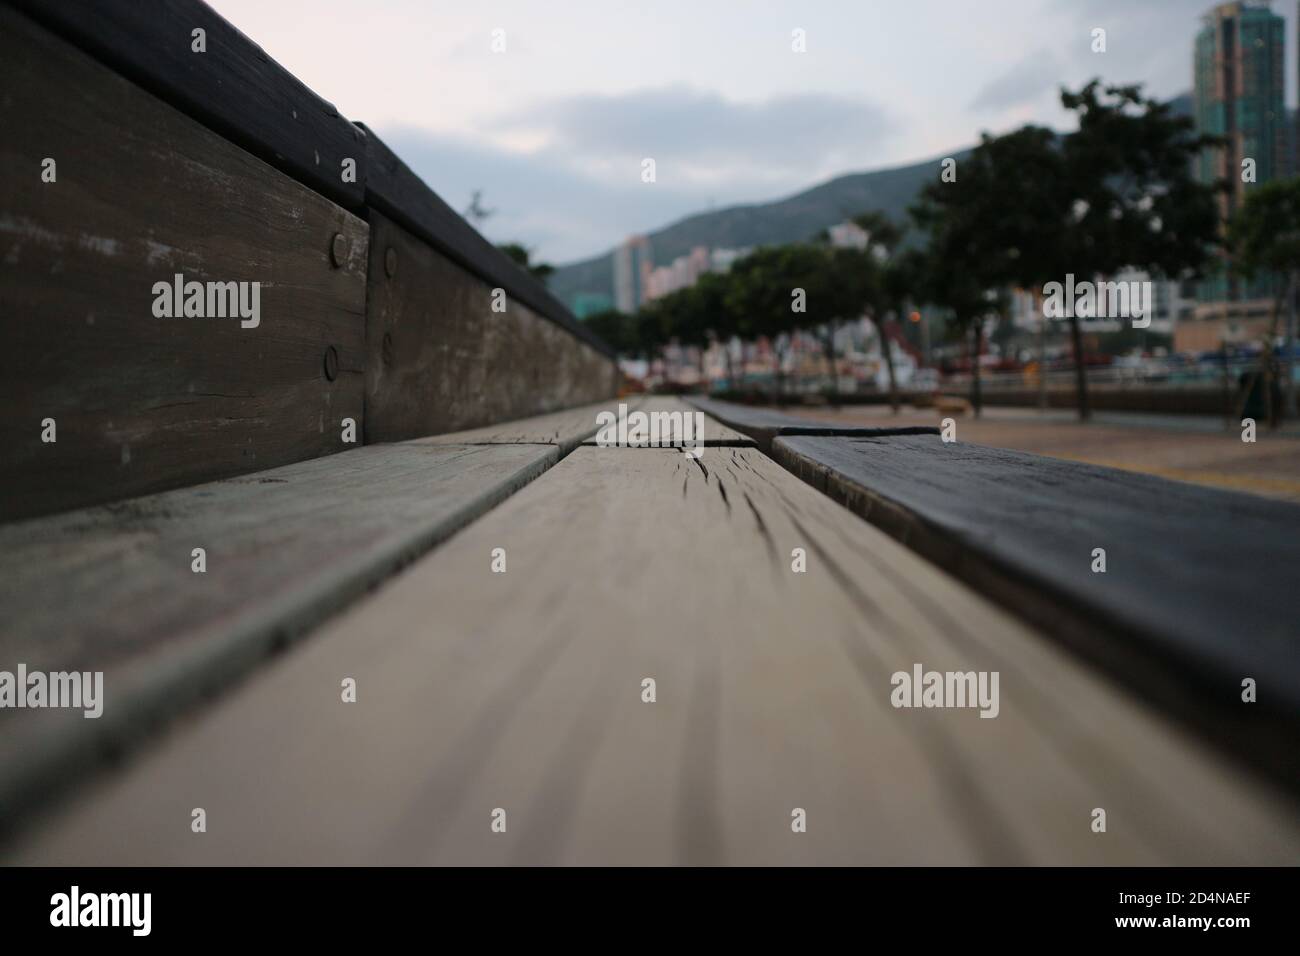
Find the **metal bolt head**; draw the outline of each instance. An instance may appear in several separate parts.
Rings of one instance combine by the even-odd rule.
[[[326,348],[324,355],[324,373],[328,381],[334,381],[338,373],[338,354],[336,348],[332,345]]]
[[[335,233],[331,239],[330,254],[332,263],[335,268],[339,268],[343,266],[347,259],[348,249],[348,240],[340,233]]]
[[[391,278],[395,275],[397,264],[397,254],[395,249],[391,246],[387,248],[385,255],[385,271],[387,276]]]

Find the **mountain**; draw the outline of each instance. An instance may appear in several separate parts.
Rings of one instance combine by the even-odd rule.
[[[808,240],[821,230],[862,212],[880,209],[901,223],[923,184],[938,175],[941,156],[928,161],[901,167],[843,175],[790,197],[768,203],[736,206],[694,215],[649,234],[655,265],[663,265],[699,246],[730,248],[788,243]],[[575,296],[583,292],[600,292],[613,297],[613,252],[557,268],[547,281],[551,292],[571,307]],[[1192,115],[1191,94],[1183,94],[1170,101],[1176,115]],[[947,154],[959,161],[970,153],[969,149]]]
[[[940,156],[932,160],[903,167],[843,175],[788,198],[762,204],[743,205],[697,214],[649,234],[655,265],[667,264],[698,246],[730,248],[781,244],[808,240],[823,229],[863,212],[879,208],[898,221],[905,219],[907,207],[914,201],[923,183],[938,175]],[[578,292],[600,292],[613,296],[613,253],[558,267],[547,282],[553,294],[570,306]],[[949,154],[960,161],[969,150]]]

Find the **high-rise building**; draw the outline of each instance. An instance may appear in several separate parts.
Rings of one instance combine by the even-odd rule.
[[[645,302],[648,279],[653,266],[652,248],[648,237],[641,235],[633,235],[626,240],[615,250],[614,263],[614,281],[615,303],[617,309],[628,314],[635,312]]]
[[[1195,115],[1199,131],[1228,138],[1228,148],[1207,150],[1200,160],[1200,177],[1206,183],[1223,177],[1234,186],[1223,199],[1224,214],[1229,216],[1241,201],[1249,184],[1242,180],[1242,160],[1254,159],[1256,178],[1260,183],[1286,174],[1286,113],[1284,98],[1285,20],[1271,10],[1268,0],[1237,0],[1219,5],[1206,14],[1195,44]]]
[[[1219,202],[1225,224],[1240,205],[1251,186],[1288,174],[1287,113],[1284,100],[1285,19],[1271,11],[1269,0],[1237,0],[1216,5],[1203,18],[1203,28],[1196,37],[1194,52],[1194,113],[1198,132],[1225,137],[1226,147],[1206,149],[1198,161],[1198,175],[1203,183],[1225,180],[1230,186]],[[1187,329],[1187,347],[1207,347],[1204,343],[1256,336],[1261,300],[1268,300],[1268,279],[1245,284],[1224,270],[1200,284],[1197,320],[1217,322],[1222,328]],[[1243,174],[1253,164],[1253,178]]]

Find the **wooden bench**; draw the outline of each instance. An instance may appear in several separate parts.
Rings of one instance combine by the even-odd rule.
[[[12,845],[6,862],[87,863],[1256,863],[1294,859],[1300,830],[1288,801],[1000,608],[790,474],[754,447],[709,447],[697,462],[674,449],[582,447],[176,728],[120,771],[104,775]],[[973,711],[891,707],[891,674],[926,668],[1000,672],[1000,713],[987,721]],[[207,813],[207,834],[189,831],[194,807]],[[1090,829],[1096,808],[1108,812],[1107,833]],[[806,812],[807,833],[792,832],[793,813]],[[340,687],[355,680],[356,703],[343,702]],[[505,812],[506,832],[491,829],[497,809]],[[791,570],[800,548],[808,570]],[[499,548],[506,573],[491,569]]]

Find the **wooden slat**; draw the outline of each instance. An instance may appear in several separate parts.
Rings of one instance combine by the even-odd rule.
[[[366,158],[365,135],[276,62],[251,40],[200,0],[58,0],[11,0],[33,17],[160,98],[260,158],[348,208],[360,209],[364,198]],[[356,180],[343,181],[342,159],[356,159]],[[206,52],[194,52],[192,33],[197,28],[206,32]],[[44,104],[66,102],[47,93],[38,95]],[[126,120],[109,112],[104,121]]]
[[[88,769],[109,744],[117,747],[240,672],[511,493],[557,460],[557,449],[540,445],[456,446],[374,446],[244,477],[0,527],[0,670],[24,663],[33,671],[104,671],[106,702],[102,718],[85,720],[80,712],[0,710],[0,825],[75,773]],[[206,573],[192,571],[192,549],[206,550]]]
[[[1300,616],[1294,586],[1300,559],[1300,507],[1288,503],[1086,464],[928,437],[869,439],[783,437],[774,442],[774,456],[801,477],[1086,655],[1293,786],[1300,780],[1300,756],[1293,745],[1300,728]],[[1242,680],[1249,677],[1258,681],[1258,702],[1242,703]],[[1106,573],[1092,572],[1095,548],[1106,550]]]
[[[750,437],[726,426],[710,415],[706,414],[703,419],[704,425],[703,439],[707,445],[718,446],[754,446],[754,441]],[[688,415],[699,410],[677,397],[661,395],[647,395],[637,409],[648,414],[663,413]]]
[[[634,395],[619,399],[614,399],[550,414],[494,424],[477,429],[449,433],[413,440],[411,444],[548,444],[558,446],[563,457],[597,431],[599,413],[607,411],[617,415],[621,404],[631,411],[639,407],[644,400],[642,396]]]
[[[773,441],[777,436],[847,436],[864,438],[897,435],[938,435],[940,430],[934,426],[836,426],[761,407],[750,406],[691,395],[686,398],[692,405],[721,422],[752,438],[761,449],[769,451]]]
[[[711,449],[697,463],[676,452],[581,448],[543,476],[258,674],[196,721],[11,847],[7,863],[1258,863],[1291,861],[1300,849],[1300,825],[1290,805],[1000,610],[751,449]],[[893,709],[890,675],[917,662],[929,668],[1000,671],[1000,715],[981,720],[974,711]],[[189,832],[193,807],[207,810],[208,833]],[[507,553],[507,573],[491,573],[490,554],[498,546]],[[807,573],[790,572],[794,547],[807,549]],[[1107,833],[1091,832],[1092,810],[1107,809]],[[795,807],[807,810],[807,834],[790,831]],[[640,700],[645,677],[657,679],[657,703]],[[507,810],[507,833],[491,832],[491,813]],[[339,699],[346,676],[357,681],[356,703]]]
[[[251,471],[343,450],[341,421],[350,417],[362,428],[367,230],[365,223],[183,116],[7,7],[0,7],[0,168],[0,311],[4,316],[8,399],[0,407],[1,520],[44,513]],[[153,285],[178,273],[188,280],[260,282],[260,325],[242,329],[239,318],[155,318]],[[41,182],[44,157],[56,160],[57,181]],[[42,421],[56,421],[57,443],[42,442]],[[338,358],[336,379],[327,378],[324,358],[330,348]],[[331,262],[332,238],[342,235],[340,265]]]
[[[366,442],[413,439],[552,411],[607,398],[616,393],[619,373],[615,362],[507,295],[505,312],[493,311],[493,288],[377,212],[370,219],[372,241],[367,303]]]

